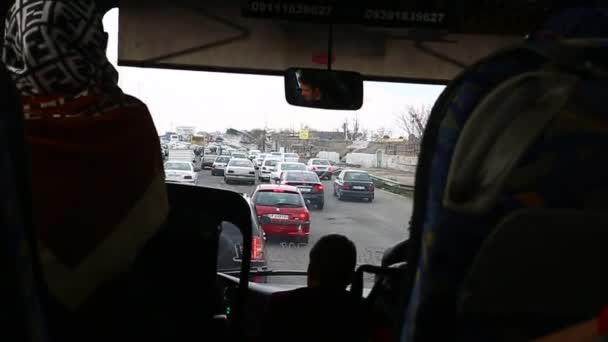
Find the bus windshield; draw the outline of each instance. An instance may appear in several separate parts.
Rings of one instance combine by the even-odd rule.
[[[285,99],[283,76],[118,67],[123,91],[142,99],[152,113],[159,135],[178,125],[194,127],[198,135],[205,136],[206,145],[213,143],[220,156],[229,149],[248,151],[240,157],[253,159],[252,149],[261,151],[253,161],[231,161],[229,166],[243,166],[255,168],[255,177],[241,170],[226,175],[208,165],[198,173],[197,186],[216,187],[250,195],[267,187],[278,187],[278,192],[263,193],[255,199],[258,211],[267,210],[273,224],[259,223],[268,239],[264,245],[264,264],[275,270],[307,271],[309,251],[321,237],[332,233],[343,234],[356,244],[358,264],[379,265],[385,250],[408,237],[407,227],[412,211],[413,195],[403,190],[414,185],[416,165],[422,131],[410,124],[414,112],[424,121],[444,86],[380,81],[364,81],[365,100],[361,109],[354,111],[326,110],[290,106]],[[298,158],[303,165],[296,169],[313,173],[305,176],[307,181],[298,185],[280,184],[286,181],[277,165],[286,158]],[[369,180],[368,175],[391,179],[403,187],[374,187],[361,183],[343,187],[339,180],[340,173],[347,169],[368,172],[347,174],[346,179]],[[110,37],[108,53],[111,61],[116,61],[118,10],[114,9],[106,15],[104,23]],[[300,205],[303,198],[308,208],[307,224],[296,224],[291,220],[301,213],[285,204]],[[290,282],[305,286],[306,278],[269,277],[268,282]],[[307,131],[308,140],[299,139],[300,131]],[[261,161],[267,153],[275,159]],[[374,281],[366,277],[366,287]],[[288,175],[288,181],[300,175]]]

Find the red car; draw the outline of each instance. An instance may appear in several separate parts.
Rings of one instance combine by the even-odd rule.
[[[268,237],[278,236],[294,238],[299,242],[308,244],[310,228],[310,214],[303,197],[297,187],[285,185],[269,184],[258,185],[253,195],[252,199],[256,214],[262,228]]]

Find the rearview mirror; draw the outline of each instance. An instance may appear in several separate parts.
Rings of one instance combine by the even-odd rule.
[[[359,73],[347,71],[335,71],[305,68],[291,68],[285,71],[285,96],[288,103],[292,105],[305,107],[326,109],[345,110],[356,110],[361,108],[363,101],[363,78]]]

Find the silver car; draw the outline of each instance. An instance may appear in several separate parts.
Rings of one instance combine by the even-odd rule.
[[[248,183],[254,186],[256,179],[256,172],[253,164],[249,159],[232,158],[229,162],[225,169],[224,176],[225,183],[229,184],[233,182],[239,182]]]

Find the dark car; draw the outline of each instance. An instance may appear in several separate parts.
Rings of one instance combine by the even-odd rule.
[[[374,199],[375,186],[370,176],[366,171],[356,170],[343,170],[338,176],[334,182],[334,195],[340,200],[347,198],[358,199],[366,199],[371,203]]]
[[[217,154],[205,154],[202,159],[201,166],[201,168],[205,169],[206,168],[210,168],[214,165],[213,164],[218,156]]]
[[[223,222],[220,236],[217,266],[218,271],[233,271],[240,270],[242,257],[242,247],[243,237],[238,227],[228,222]],[[258,223],[253,207],[251,207],[252,219],[253,224],[252,229],[253,238],[252,243],[251,269],[265,268],[267,265],[265,254],[265,235]]]
[[[224,176],[224,172],[227,165],[231,159],[231,157],[229,156],[218,156],[215,160],[211,167],[211,175],[214,176],[218,175],[220,176]]]
[[[324,187],[316,173],[309,171],[286,171],[282,173],[279,183],[285,185],[289,185],[297,187],[300,191],[308,206],[314,205],[319,209],[324,209]]]

